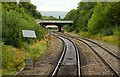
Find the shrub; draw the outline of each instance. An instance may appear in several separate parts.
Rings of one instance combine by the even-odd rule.
[[[22,50],[21,52],[20,50],[15,48],[11,46],[7,46],[3,44],[2,45],[2,69],[5,69],[13,71],[18,70],[19,70],[24,66],[25,54]],[[3,70],[3,75],[5,73]]]
[[[8,47],[8,45],[4,45],[3,41],[2,43],[0,43],[2,46],[2,74],[5,75],[13,75],[18,71],[25,66],[26,52],[26,48],[19,49],[9,45]],[[34,45],[29,45],[27,50],[28,54],[27,58],[28,57],[32,59],[35,60],[40,57],[44,54],[45,54],[46,48],[46,41],[42,40],[41,41],[37,41],[39,42],[32,44]]]
[[[27,30],[25,29],[30,30],[34,30],[36,32],[37,38],[37,39],[41,40],[39,39],[42,39],[45,33],[45,30],[40,27],[36,22],[35,19],[25,13],[23,14],[21,14],[15,11],[11,10],[8,12],[4,12],[2,18],[3,19],[2,23],[3,27],[2,28],[3,42],[8,45],[13,45],[15,47],[19,48],[23,46],[23,42],[25,42],[25,40],[22,36],[22,30]],[[33,40],[29,40],[28,39],[29,43],[36,41],[32,39]]]

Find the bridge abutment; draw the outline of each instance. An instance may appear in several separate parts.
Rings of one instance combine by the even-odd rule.
[[[62,27],[59,23],[58,28],[58,32],[59,32],[63,31],[61,29]]]

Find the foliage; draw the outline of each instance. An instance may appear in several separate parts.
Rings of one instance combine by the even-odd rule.
[[[2,70],[3,75],[12,75],[16,73],[16,71],[18,71],[25,66],[25,62],[26,48],[26,40],[22,35],[22,30],[34,30],[36,34],[37,38],[35,39],[27,39],[28,43],[28,50],[30,50],[30,52],[28,52],[30,57],[34,59],[38,58],[42,54],[43,54],[46,48],[46,43],[42,41],[41,43],[41,39],[42,40],[44,35],[46,34],[46,30],[41,27],[36,21],[35,18],[41,18],[41,14],[36,10],[36,6],[30,3],[25,3],[25,6],[21,6],[15,2],[3,2],[2,5],[2,43],[1,42],[0,44],[2,44]],[[36,42],[38,44],[35,44]],[[35,54],[34,52],[35,50]],[[1,52],[0,54],[1,56]],[[34,46],[35,45],[35,48]]]
[[[26,47],[25,47],[21,49],[16,48],[11,46],[5,45],[3,44],[5,43],[1,43],[2,45],[2,71],[3,69],[2,74],[5,75],[12,75],[16,73],[18,71],[25,66],[25,62],[26,52]],[[29,45],[27,51],[28,49],[28,57],[34,60],[35,60],[40,57],[44,54],[45,54],[46,48],[46,42],[43,40],[39,41],[37,41],[37,43],[32,44],[34,45]]]
[[[58,18],[51,16],[42,16],[42,19],[58,19]]]
[[[92,34],[96,34],[109,35],[113,35],[115,30],[116,30],[117,26],[119,26],[120,25],[119,21],[120,22],[119,18],[120,14],[119,16],[119,11],[118,9],[120,8],[119,4],[120,6],[120,2],[116,3],[112,2],[104,3],[106,2],[99,3],[101,2],[96,3],[98,2],[94,3],[96,2],[82,2],[78,3],[78,5],[77,10],[74,10],[74,9],[67,13],[67,14],[64,19],[70,19],[74,21],[74,22],[73,26],[69,26],[69,28],[65,27],[65,29],[71,29],[67,31],[76,31],[76,33],[81,32],[87,32],[87,31],[91,33]]]
[[[88,3],[90,2],[86,3],[82,2],[83,3],[79,3],[78,5],[79,17],[77,23],[76,23],[79,28],[78,32],[79,31],[87,31],[87,25],[88,21],[91,17],[91,16],[93,13],[93,8],[96,3]]]
[[[66,29],[70,29],[67,31],[72,31],[77,27],[76,23],[78,18],[78,13],[77,15],[78,11],[74,9],[69,12],[68,13],[65,17],[64,19],[69,20],[73,20],[74,22],[73,26],[72,26],[68,28],[67,27],[66,25]]]
[[[101,3],[97,3],[97,4],[94,9],[94,12],[91,19],[90,19],[88,23],[88,27],[89,31],[95,34],[100,33],[106,35],[113,35],[113,30],[116,28],[115,24],[116,26],[115,19],[116,21],[115,16],[115,12],[112,11],[114,11],[113,6],[112,7],[110,3],[105,3],[105,5],[103,4]],[[102,6],[104,5],[104,7]]]
[[[19,69],[23,67],[25,63],[24,64],[25,57],[25,53],[21,51],[20,50],[15,48],[11,46],[7,46],[3,44],[2,45],[2,63],[3,75],[5,73],[4,70],[5,69],[12,71],[19,70],[21,70]]]
[[[27,12],[34,17],[34,18],[39,19],[42,17],[41,13],[36,10],[36,6],[32,4],[29,2],[19,2],[19,4],[18,4],[20,8],[23,7],[26,11]]]
[[[97,3],[97,4],[94,9],[94,13],[92,14],[92,18],[89,20],[88,25],[88,30],[93,33],[98,33],[100,29],[101,29],[103,24],[101,23],[102,21],[102,4],[101,3]],[[99,9],[98,10],[98,8],[99,8]],[[99,25],[98,26],[98,24],[99,24]]]
[[[46,49],[46,42],[43,40],[39,41],[38,42],[34,44],[29,46],[28,48],[29,50],[28,49],[29,53],[29,57],[35,59],[39,58],[40,57],[45,53]]]
[[[74,10],[74,9],[67,13],[67,16],[66,14],[65,19],[70,19],[74,21],[73,27],[72,25],[71,28],[70,28],[72,32],[73,30],[77,32],[76,33],[80,32],[81,31],[87,31],[87,25],[88,21],[90,18],[93,12],[93,8],[95,4],[96,3],[84,3],[82,2],[78,4],[78,6],[77,10]]]
[[[32,41],[33,40],[28,40],[30,44],[31,43],[35,41],[35,40],[39,40],[43,38],[43,37],[46,32],[44,29],[37,24],[34,18],[27,13],[24,12],[24,9],[21,14],[19,11],[13,10],[9,10],[9,11],[4,9],[7,4],[4,5],[3,3],[4,8],[3,6],[2,24],[3,26],[2,25],[3,42],[8,45],[12,45],[19,48],[23,46],[24,46],[23,43],[24,41],[25,43],[25,40],[22,36],[22,30],[34,30],[36,32],[37,38],[38,39],[36,39]],[[12,4],[15,6],[17,5]],[[9,7],[11,7],[10,5]]]
[[[26,26],[26,21],[24,20],[23,19],[21,15],[17,14],[17,12],[13,11],[9,11],[11,12],[7,12],[3,13],[2,20],[3,18],[2,23],[3,26],[2,27],[3,41],[7,44],[12,45],[18,47],[20,47],[22,40],[22,36],[21,31],[24,26],[25,24]],[[25,23],[24,25],[22,24]]]
[[[104,42],[107,42],[113,44],[117,46],[117,43],[119,46],[120,42],[119,43],[118,39],[120,35],[120,13],[119,15],[120,11],[120,2],[100,2],[102,3],[98,2],[79,2],[78,5],[77,9],[75,11],[74,9],[67,13],[67,14],[64,19],[69,19],[74,21],[74,22],[73,26],[65,26],[64,29],[69,32],[72,31],[77,33],[78,35],[89,38],[100,40]]]
[[[77,34],[81,36],[84,37],[89,38],[93,35],[89,32],[81,32]]]
[[[20,31],[28,29],[29,30],[35,30],[37,37],[37,39],[41,39],[43,36],[45,31],[41,28],[40,27],[36,22],[35,24],[35,20],[32,18],[31,18],[25,14],[23,15],[24,14],[20,14],[15,11],[11,10],[11,11],[3,13],[3,22],[2,20],[3,24],[2,22],[3,26],[2,28],[3,30],[2,29],[3,37],[3,42],[4,40],[5,44],[12,45],[16,47],[20,47],[24,44],[21,43],[25,41],[24,39],[23,41],[22,32]]]

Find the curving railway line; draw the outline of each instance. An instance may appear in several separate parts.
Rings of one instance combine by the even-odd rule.
[[[69,76],[75,76],[80,77],[81,75],[81,70],[80,72],[81,68],[80,59],[79,51],[77,47],[70,39],[60,36],[59,36],[55,34],[53,35],[61,39],[64,43],[64,48],[61,56],[54,70],[53,71],[53,72],[51,76],[52,77],[63,76],[61,75],[66,76],[66,75]]]
[[[62,52],[60,51],[59,57],[57,55],[56,58],[58,57],[59,58],[54,61],[57,62],[49,69],[51,69],[49,75],[52,77],[57,77],[68,76],[68,77],[72,76],[79,77],[87,75],[101,75],[102,73],[102,76],[111,74],[109,75],[115,77],[120,77],[119,62],[120,64],[120,56],[119,56],[113,52],[109,50],[95,42],[91,40],[81,37],[72,36],[67,34],[52,32],[51,33],[52,35],[62,40],[63,44],[63,50]],[[39,75],[39,73],[40,70],[36,70],[35,73],[38,73],[37,75]],[[36,68],[34,68],[29,71],[29,74],[31,74],[31,70],[32,71]],[[85,49],[81,49],[80,46],[82,45],[83,48],[85,48]],[[22,72],[26,74],[27,70],[25,71]],[[41,65],[41,64],[42,63],[38,64]],[[82,43],[84,44],[83,46]],[[98,70],[100,71],[95,71]]]
[[[114,75],[120,77],[119,65],[120,61],[120,57],[116,54],[107,49],[93,41],[90,40],[82,37],[82,38],[74,36],[62,34],[63,33],[57,33],[58,35],[63,37],[67,37],[78,40],[82,42],[88,46],[95,54],[96,55],[97,55],[104,64],[109,67],[110,70],[113,71]]]

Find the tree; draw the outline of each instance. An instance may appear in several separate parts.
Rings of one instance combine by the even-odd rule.
[[[93,3],[88,2],[84,3],[85,2],[80,2],[78,5],[77,11],[78,9],[79,13],[79,17],[78,20],[76,24],[78,25],[79,29],[79,31],[87,31],[87,25],[88,21],[91,17],[93,13],[93,9],[96,4],[96,3],[93,2]]]
[[[32,4],[29,2],[19,2],[18,6],[19,4],[19,7],[23,7],[26,11],[27,13],[28,11],[30,15],[31,14],[34,18],[39,19],[42,17],[41,13],[36,10],[36,6]]]
[[[113,35],[115,30],[120,26],[120,14],[119,16],[120,11],[119,10],[120,6],[120,2],[106,2],[108,3],[104,2],[99,3],[101,2],[94,3],[96,2],[82,2],[78,3],[78,6],[76,10],[74,9],[67,13],[67,14],[64,19],[69,19],[74,21],[74,22],[73,26],[69,26],[69,28],[66,28],[70,30],[68,31],[84,32],[88,31],[93,34],[98,34],[109,35]]]
[[[78,11],[74,9],[72,10],[66,14],[65,18],[63,19],[71,20],[75,21],[74,22],[72,26],[68,26],[71,27],[66,29],[70,29],[67,31],[71,31],[75,30],[76,26],[77,27],[76,23],[78,18]]]
[[[97,3],[97,4],[94,9],[94,12],[91,19],[89,20],[88,24],[88,28],[91,33],[96,34],[101,33],[99,34],[109,35],[113,35],[113,30],[117,27],[115,26],[116,24],[115,20],[116,20],[115,16],[116,18],[115,14],[115,10],[118,10],[114,8],[116,7],[113,6],[114,3]]]
[[[67,19],[72,19],[74,22],[73,26],[71,26],[71,29],[77,31],[75,32],[86,31],[88,30],[87,27],[88,20],[90,19],[92,15],[94,10],[93,9],[96,4],[97,3],[92,2],[94,3],[87,2],[83,3],[85,2],[82,2],[78,3],[78,5],[77,10],[74,10],[74,9],[67,13],[66,17],[64,18]]]
[[[101,3],[97,3],[97,4],[94,9],[94,12],[91,19],[89,20],[88,25],[88,30],[92,33],[97,34],[100,30],[101,28],[99,27],[103,27],[102,18],[102,4]]]
[[[13,3],[2,3],[2,36],[3,40],[2,41],[7,45],[11,45],[18,48],[22,47],[24,42],[25,42],[25,40],[22,36],[22,35],[21,31],[24,30],[28,29],[29,30],[34,30],[36,32],[37,38],[37,39],[33,40],[29,40],[28,39],[29,43],[36,42],[34,41],[42,39],[45,33],[45,30],[38,25],[40,24],[37,24],[37,23],[30,13],[29,14],[27,10],[26,12],[26,9],[22,7],[20,7],[17,5]],[[39,15],[38,12],[37,14]]]
[[[61,16],[59,16],[59,19],[61,19]]]

